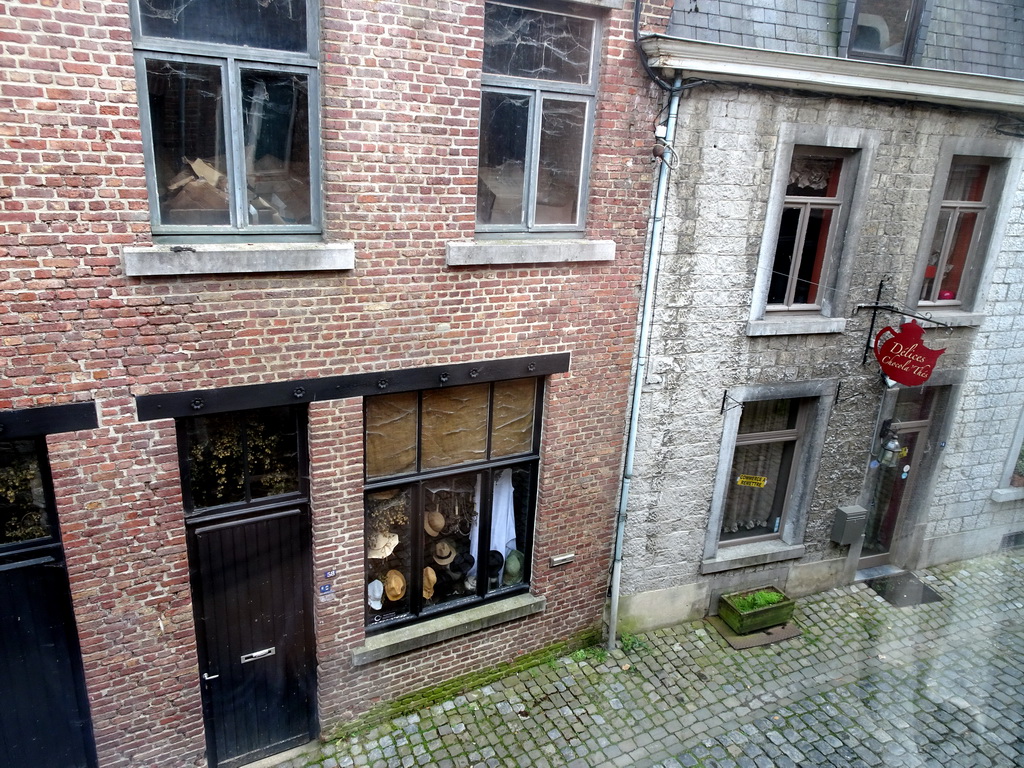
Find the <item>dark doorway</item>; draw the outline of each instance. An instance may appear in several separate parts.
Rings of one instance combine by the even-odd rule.
[[[0,660],[0,768],[95,768],[96,758],[79,645],[63,552],[58,532],[44,439],[40,438],[0,442]]]
[[[183,466],[186,470],[186,502],[191,508],[187,526],[209,763],[217,768],[232,768],[306,743],[316,736],[315,642],[313,632],[309,507],[306,499],[304,433],[300,419],[304,411],[271,409],[188,420],[181,424]]]

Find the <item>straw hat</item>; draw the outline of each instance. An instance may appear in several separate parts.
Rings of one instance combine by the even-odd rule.
[[[432,599],[434,592],[434,587],[437,581],[437,576],[434,570],[430,567],[423,568],[423,599]]]
[[[456,555],[455,549],[448,539],[442,539],[434,544],[434,561],[440,565],[447,565],[452,562]]]
[[[399,541],[398,533],[374,533],[370,539],[368,545],[368,558],[373,559],[382,559],[388,557],[395,549]]]
[[[384,582],[384,590],[387,597],[391,602],[396,602],[402,599],[406,592],[406,580],[402,573],[398,570],[392,569],[387,572]]]
[[[514,549],[507,554],[505,561],[505,567],[502,581],[505,586],[521,583],[523,577],[524,555],[521,551]]]
[[[446,523],[444,516],[438,511],[435,510],[428,513],[424,521],[424,527],[427,534],[432,537],[438,536],[444,527]]]

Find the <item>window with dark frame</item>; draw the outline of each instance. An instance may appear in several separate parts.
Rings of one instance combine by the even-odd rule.
[[[485,6],[484,38],[477,205],[477,231],[487,232],[579,231],[583,229],[596,82],[599,25],[595,18],[552,13],[519,6],[487,2]]]
[[[307,493],[304,466],[304,436],[299,416],[302,411],[286,407],[277,407],[257,410],[199,416],[181,420],[179,431],[181,438],[181,462],[185,471],[183,481],[186,509],[194,515],[215,508],[239,508],[277,498],[301,498]]]
[[[990,163],[965,157],[953,157],[925,270],[919,301],[928,304],[955,306],[965,303],[965,298],[973,289],[981,258],[980,243],[985,217],[989,207],[991,195],[992,168]]]
[[[795,459],[805,427],[809,401],[802,399],[782,399],[744,402],[731,466],[730,485],[726,495],[720,537],[721,544],[778,536],[788,504],[796,468]]]
[[[45,441],[41,438],[0,441],[0,552],[18,548],[22,545],[47,544],[59,538],[54,519],[54,509]]]
[[[791,163],[768,289],[766,310],[820,310],[835,271],[841,237],[842,209],[850,188],[845,171],[847,153],[812,147],[795,147]]]
[[[197,4],[174,0],[134,0],[136,54],[154,235],[253,235],[312,234],[320,231],[317,82],[316,6],[311,0],[208,0]]]
[[[388,627],[519,591],[528,583],[534,503],[538,476],[542,379],[528,378],[438,389],[372,396],[365,399],[365,462],[366,622],[368,627]]]
[[[918,30],[924,0],[857,0],[847,51],[849,57],[854,58],[904,64],[909,62],[913,54],[914,43]]]

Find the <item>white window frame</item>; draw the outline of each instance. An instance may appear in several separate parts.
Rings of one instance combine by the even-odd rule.
[[[486,237],[519,236],[536,233],[546,236],[578,236],[585,230],[591,161],[603,28],[599,14],[586,8],[576,8],[569,12],[527,2],[490,2],[485,4],[516,7],[552,15],[585,19],[593,24],[589,82],[582,84],[525,78],[484,72],[481,76],[481,98],[490,93],[503,93],[526,96],[531,99],[529,126],[524,174],[524,222],[520,224],[491,224],[476,222],[476,235]],[[536,217],[538,170],[541,134],[542,102],[548,99],[575,101],[586,106],[586,120],[580,152],[580,179],[577,191],[577,214],[575,222],[566,224],[537,224]]]
[[[318,240],[322,229],[320,122],[319,110],[320,90],[318,66],[319,0],[302,0],[306,5],[306,52],[292,52],[143,35],[139,0],[130,0],[140,119],[153,235],[163,242],[230,242],[243,239],[247,242],[269,240],[282,242]],[[219,67],[222,79],[228,183],[232,191],[232,225],[169,224],[162,221],[155,168],[157,163],[149,104],[149,93],[146,66],[149,61],[189,62]],[[240,74],[244,69],[305,75],[308,83],[310,218],[309,224],[249,224],[246,212],[247,204]]]
[[[1024,460],[1024,413],[1023,411],[1017,425],[998,488],[993,490],[992,499],[998,502],[1014,501],[1024,499],[1024,486],[1015,486],[1011,484],[1017,464]]]
[[[771,186],[768,193],[765,228],[762,237],[753,289],[750,315],[746,331],[749,336],[830,333],[843,332],[846,324],[847,295],[852,273],[852,255],[855,251],[862,231],[871,171],[881,139],[880,132],[871,130],[786,123],[780,129]],[[768,297],[783,213],[790,200],[786,193],[793,157],[798,154],[835,154],[844,160],[840,189],[839,212],[832,224],[820,280],[819,299],[815,305],[768,305]],[[792,198],[819,207],[826,198]]]
[[[803,540],[809,508],[824,446],[824,439],[832,406],[832,398],[838,382],[835,378],[790,383],[758,385],[730,388],[726,394],[722,438],[706,533],[702,572],[709,573],[761,563],[801,557],[804,553]],[[727,496],[733,482],[732,467],[736,446],[744,443],[739,431],[743,403],[779,399],[806,399],[797,422],[803,426],[798,438],[789,482],[788,497],[777,535],[724,542],[720,540]]]
[[[907,303],[909,307],[925,310],[933,317],[951,325],[979,325],[984,318],[983,310],[985,299],[1012,206],[1017,182],[1024,171],[1024,149],[1004,141],[951,137],[944,141],[939,153],[927,212],[922,228],[915,267],[908,289]],[[936,228],[945,206],[944,195],[951,168],[955,160],[965,160],[988,164],[990,168],[985,194],[985,212],[975,232],[956,300],[922,301],[921,296]]]

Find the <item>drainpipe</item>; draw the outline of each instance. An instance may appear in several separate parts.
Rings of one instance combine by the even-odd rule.
[[[654,304],[659,249],[662,235],[670,166],[664,157],[660,165],[649,245],[644,265],[646,279],[643,301],[639,317],[640,330],[637,348],[637,360],[634,372],[626,448],[617,515],[611,580],[608,651],[615,650],[616,642],[623,542],[630,486],[634,469],[634,460],[643,383],[646,375],[646,355]],[[667,154],[673,150],[679,103],[683,92],[681,76],[677,76],[670,97],[664,142]]]

